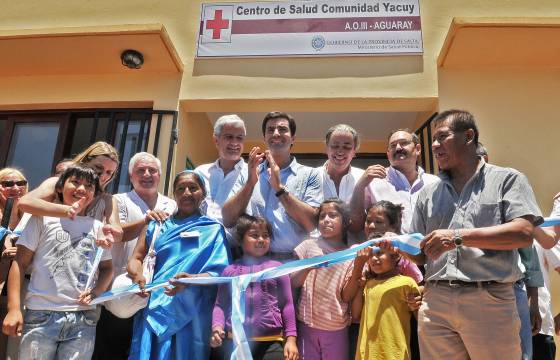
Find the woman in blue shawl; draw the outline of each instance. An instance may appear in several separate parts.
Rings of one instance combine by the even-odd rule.
[[[174,195],[179,210],[161,225],[154,247],[156,254],[156,262],[152,283],[164,282],[174,277],[199,276],[218,276],[229,263],[229,254],[222,225],[215,221],[200,214],[199,207],[206,194],[203,181],[194,171],[184,171],[176,175],[173,185]],[[129,359],[207,359],[209,355],[209,341],[211,329],[211,316],[216,290],[215,286],[190,286],[181,291],[174,289],[160,289],[152,291],[147,307],[135,315],[133,337]],[[142,289],[145,284],[142,268],[142,262],[147,253],[155,226],[153,221],[142,231],[128,266],[128,274]]]

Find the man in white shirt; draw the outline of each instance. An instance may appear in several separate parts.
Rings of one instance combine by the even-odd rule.
[[[153,219],[162,220],[174,213],[177,207],[175,201],[159,193],[158,189],[161,173],[161,162],[153,155],[145,152],[141,152],[134,155],[129,161],[129,175],[133,190],[129,192],[114,195],[117,200],[119,215],[123,232],[122,242],[113,243],[112,254],[115,277],[126,272],[126,266],[136,244],[138,237],[145,225]],[[96,343],[93,359],[127,359],[132,333],[133,318],[125,319],[118,318],[103,308],[100,320],[97,326]]]
[[[421,189],[426,185],[440,181],[438,177],[427,173],[416,163],[421,152],[421,146],[418,136],[406,129],[399,129],[390,133],[388,140],[387,156],[390,163],[389,167],[385,168],[381,165],[373,165],[367,168],[361,178],[357,181],[351,203],[352,218],[353,224],[352,231],[359,231],[363,228],[366,215],[364,211],[372,204],[381,200],[387,200],[403,206],[402,233],[409,232],[414,207]]]
[[[214,126],[213,140],[218,151],[219,157],[215,162],[198,166],[195,170],[204,179],[207,191],[206,197],[201,205],[201,209],[204,214],[221,222],[222,222],[222,208],[227,199],[246,183],[247,175],[247,166],[241,155],[243,151],[244,140],[246,135],[246,130],[244,122],[238,115],[224,115],[217,120]]]

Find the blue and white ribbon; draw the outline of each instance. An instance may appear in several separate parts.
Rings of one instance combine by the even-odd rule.
[[[549,218],[545,218],[543,223],[539,226],[542,227],[549,227],[557,225],[560,225],[560,217],[547,217]]]
[[[2,238],[6,235],[15,235],[16,237],[20,237],[22,232],[21,230],[16,230],[18,229],[13,230],[13,231],[7,228],[0,226],[0,238]]]
[[[191,285],[212,285],[228,283],[232,283],[232,306],[231,323],[233,335],[234,349],[231,360],[244,360],[253,359],[250,350],[243,326],[245,315],[245,291],[249,283],[276,278],[310,268],[328,267],[338,263],[353,260],[356,256],[357,252],[382,240],[390,240],[393,246],[412,255],[417,255],[421,253],[420,244],[425,235],[415,233],[396,236],[387,237],[370,240],[351,248],[321,256],[288,262],[277,267],[266,269],[256,273],[242,275],[234,277],[213,277],[183,278],[176,281]],[[92,304],[98,304],[106,301],[141,292],[139,286],[135,284],[128,287],[108,291],[92,301]],[[162,282],[147,284],[144,290],[149,291],[171,285],[167,280]],[[539,227],[546,227],[560,225],[560,217],[545,218],[544,223]],[[379,248],[373,247],[374,251]]]
[[[84,290],[86,291],[91,288],[100,263],[101,259],[103,255],[104,249],[100,247],[98,247],[96,251],[95,257],[93,261],[91,270],[88,276]]]
[[[391,237],[370,240],[354,247],[322,256],[292,261],[273,268],[268,268],[256,273],[242,275],[234,277],[209,277],[187,278],[177,279],[178,282],[191,285],[212,285],[228,283],[232,283],[232,307],[231,322],[233,335],[234,349],[231,360],[247,360],[252,359],[250,350],[243,326],[245,315],[245,291],[249,283],[280,277],[309,268],[328,267],[338,263],[353,260],[359,250],[372,245],[383,239],[391,240],[393,246],[413,255],[417,255],[421,252],[419,245],[423,238],[422,234],[408,234]],[[135,284],[128,287],[108,291],[92,301],[91,305],[141,292],[139,286]],[[170,285],[168,281],[147,284],[144,290],[149,291]],[[374,250],[379,249],[374,246]]]

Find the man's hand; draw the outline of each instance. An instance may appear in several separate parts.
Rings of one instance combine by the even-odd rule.
[[[425,255],[432,259],[437,259],[444,253],[456,247],[455,246],[453,241],[454,231],[449,229],[442,229],[433,231],[424,238],[420,244],[420,247],[423,251]]]
[[[542,324],[542,320],[539,309],[538,298],[538,287],[527,286],[527,294],[529,302],[530,318],[532,329],[532,335],[536,335],[540,332]]]
[[[225,338],[225,333],[223,328],[221,327],[216,327],[212,329],[211,339],[210,340],[210,344],[212,348],[216,348],[221,346],[224,338]]]
[[[362,187],[364,188],[370,184],[375,178],[382,179],[386,178],[386,170],[384,166],[378,164],[376,165],[372,165],[368,167],[360,178],[357,183]]]
[[[258,180],[259,176],[258,171],[258,167],[264,160],[265,155],[261,151],[260,147],[253,147],[249,153],[248,164],[248,177],[247,182],[254,187]]]
[[[266,158],[269,166],[269,168],[267,169],[269,177],[269,182],[272,189],[276,192],[280,190],[282,185],[280,181],[280,168],[276,163],[273,158],[269,150],[268,152],[268,149],[265,153]]]
[[[531,305],[530,312],[530,317],[532,329],[532,334],[533,336],[539,334],[540,331],[542,326],[542,318],[539,311],[538,306],[537,306],[535,310]]]
[[[19,309],[17,310],[9,311],[6,316],[3,322],[2,328],[2,332],[6,335],[11,336],[22,336],[23,318],[21,311]]]
[[[146,225],[151,221],[155,221],[161,223],[168,219],[170,215],[166,212],[162,210],[154,209],[156,210],[149,210],[146,212],[144,221]]]

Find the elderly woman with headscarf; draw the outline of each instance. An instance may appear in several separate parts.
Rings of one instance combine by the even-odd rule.
[[[162,223],[153,248],[157,254],[152,283],[164,282],[172,278],[218,276],[229,263],[230,258],[223,226],[214,220],[202,215],[199,208],[206,194],[203,181],[197,173],[190,171],[184,171],[176,175],[173,185],[173,193],[178,208],[175,214]],[[135,318],[133,338],[131,348],[130,359],[207,359],[209,355],[209,341],[211,330],[212,309],[216,293],[216,286],[184,286],[171,279],[173,286],[152,291],[147,307],[138,313]],[[133,254],[128,265],[128,272],[134,283],[144,288],[146,281],[144,277],[142,263],[148,252],[156,225],[153,221],[142,231]]]

